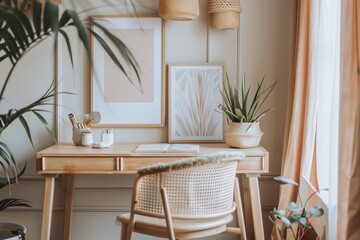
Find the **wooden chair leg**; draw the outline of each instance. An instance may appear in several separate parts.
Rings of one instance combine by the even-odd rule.
[[[134,228],[135,220],[135,214],[133,213],[132,212],[130,218],[129,223],[127,229],[126,240],[131,240],[131,236]]]
[[[121,229],[120,240],[125,240],[127,236],[128,224],[123,223],[122,225],[121,223]]]
[[[169,239],[172,240],[176,240],[173,228],[172,222],[170,209],[168,201],[167,193],[165,188],[162,188],[161,190],[161,194],[164,210],[166,222],[167,230],[169,235]]]
[[[234,194],[237,212],[237,218],[239,226],[239,227],[241,230],[241,234],[240,239],[243,240],[247,240],[246,231],[245,225],[243,208],[240,193],[240,187],[238,178],[236,176],[235,181],[234,188]]]

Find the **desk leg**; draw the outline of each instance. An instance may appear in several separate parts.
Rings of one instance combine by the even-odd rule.
[[[261,205],[259,189],[259,185],[258,180],[259,174],[247,174],[247,176],[249,180],[249,188],[251,204],[252,213],[254,230],[256,240],[264,240],[264,231],[262,215]]]
[[[46,176],[45,179],[44,197],[43,210],[42,224],[41,235],[41,240],[49,240],[50,238],[51,223],[53,206],[54,188],[55,180],[55,176]]]
[[[67,176],[66,181],[66,200],[65,207],[64,226],[63,239],[66,240],[70,240],[71,230],[72,218],[73,206],[73,202],[74,182],[74,175],[72,174],[68,174],[70,175],[65,175]]]

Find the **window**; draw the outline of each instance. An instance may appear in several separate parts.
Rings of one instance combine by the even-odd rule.
[[[300,187],[301,198],[306,199],[309,194],[315,190],[323,189],[327,188],[330,191],[320,191],[312,200],[312,204],[318,204],[324,207],[326,211],[324,219],[326,228],[326,239],[336,239],[337,193],[337,172],[338,150],[339,112],[340,53],[340,24],[341,20],[340,15],[340,0],[319,0],[315,1],[311,1],[311,21],[310,25],[311,29],[311,61],[309,95],[310,100],[308,105],[313,111],[313,122],[308,126],[307,137],[305,140],[305,147],[308,148],[304,157]],[[315,229],[321,234],[324,229],[322,229],[323,223],[314,223]]]

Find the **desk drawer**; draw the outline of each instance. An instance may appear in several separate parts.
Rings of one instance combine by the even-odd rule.
[[[152,157],[146,156],[148,157],[126,157],[122,158],[122,170],[128,172],[136,172],[139,168],[152,165],[158,163],[170,162],[174,161],[185,158],[183,157],[160,157],[156,156]]]
[[[268,170],[268,166],[267,162],[264,157],[258,156],[260,157],[246,157],[245,159],[241,160],[238,162],[237,171],[239,173],[251,173],[255,172],[258,173],[267,172]]]
[[[126,172],[136,172],[139,168],[162,162],[162,163],[176,161],[185,157],[123,157],[122,160],[122,170]],[[268,167],[266,163],[265,158],[260,156],[258,157],[248,157],[238,162],[237,171],[239,173],[268,172]]]
[[[92,157],[88,157],[84,158],[80,157],[44,157],[39,160],[41,160],[40,171],[45,172],[49,172],[49,173],[53,171],[57,173],[71,173],[75,172],[94,173],[110,171],[120,171],[121,167],[121,162],[119,158],[113,157],[98,157],[100,158]]]

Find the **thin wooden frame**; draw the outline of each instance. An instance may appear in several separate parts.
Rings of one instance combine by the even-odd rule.
[[[93,67],[91,73],[91,111],[99,111],[101,114],[101,122],[94,127],[160,127],[165,125],[165,97],[164,74],[164,21],[157,16],[120,17],[118,16],[92,16],[93,19],[112,31],[113,34],[120,38],[131,51],[140,65],[141,86],[136,83],[132,84],[110,59],[97,41],[92,36],[91,41],[93,53]],[[102,33],[94,26],[93,30],[100,34]],[[135,72],[129,78],[136,79]],[[124,67],[126,70],[127,64],[122,62]]]
[[[222,102],[220,91],[223,85],[224,73],[224,64],[199,64],[197,65],[168,65],[169,91],[168,90],[169,99],[169,128],[168,130],[169,142],[224,142],[224,116],[216,110],[217,106]]]

